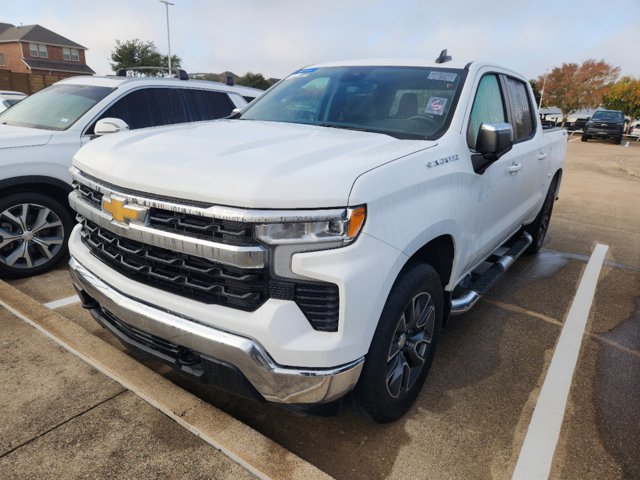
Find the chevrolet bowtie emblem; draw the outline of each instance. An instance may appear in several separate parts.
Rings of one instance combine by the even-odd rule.
[[[102,202],[102,207],[103,211],[110,213],[115,221],[122,223],[127,223],[130,221],[136,221],[143,222],[148,209],[145,207],[134,205],[127,205],[126,199],[113,196],[114,197],[108,197],[104,196]]]

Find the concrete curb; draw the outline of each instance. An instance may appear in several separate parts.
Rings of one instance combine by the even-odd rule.
[[[63,347],[140,397],[154,407],[220,451],[258,477],[264,479],[324,479],[331,478],[322,471],[246,425],[174,384],[92,334],[70,320],[51,310],[4,282],[0,281],[0,304],[17,316]]]

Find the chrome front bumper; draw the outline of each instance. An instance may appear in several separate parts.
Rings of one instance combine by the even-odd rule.
[[[75,289],[85,293],[119,320],[134,328],[236,367],[266,401],[291,404],[314,404],[327,403],[338,399],[353,389],[361,373],[364,357],[348,364],[329,369],[319,369],[284,367],[276,364],[261,345],[250,339],[206,326],[198,322],[138,301],[123,294],[97,277],[72,257],[69,265]]]

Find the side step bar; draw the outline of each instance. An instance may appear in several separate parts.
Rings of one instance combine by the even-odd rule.
[[[466,291],[451,300],[451,306],[450,315],[459,315],[465,313],[471,309],[482,296],[486,294],[489,290],[507,270],[524,252],[532,243],[532,238],[528,233],[523,232],[521,237],[510,247],[508,251],[492,264],[485,272],[480,275]]]

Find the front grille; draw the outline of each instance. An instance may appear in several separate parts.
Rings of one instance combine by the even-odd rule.
[[[101,209],[102,200],[103,194],[95,190],[91,189],[85,185],[75,182],[74,185],[75,188],[83,199],[98,209]]]
[[[253,230],[251,225],[246,223],[211,218],[172,211],[153,208],[149,212],[147,219],[149,226],[165,231],[232,245],[241,246],[259,245],[253,236]]]
[[[217,304],[248,311],[255,311],[269,298],[285,299],[296,302],[314,329],[321,331],[338,331],[339,294],[337,285],[328,283],[294,282],[271,277],[268,268],[258,269],[245,269],[224,265],[214,261],[157,247],[120,237],[88,220],[78,217],[84,226],[81,233],[83,242],[93,254],[115,270],[133,279],[160,289],[210,304]],[[150,208],[145,221],[146,225],[157,230],[235,246],[255,246],[260,244],[254,238],[252,224],[212,218],[161,208]],[[78,182],[74,182],[74,186],[81,198],[97,209],[101,209],[103,194]]]
[[[81,234],[83,243],[90,249],[92,253],[111,267],[131,278],[164,290],[211,304],[218,304],[249,311],[257,309],[268,297],[268,271],[264,269],[242,269],[228,266],[202,258],[157,247],[120,237],[105,229],[85,219]]]

